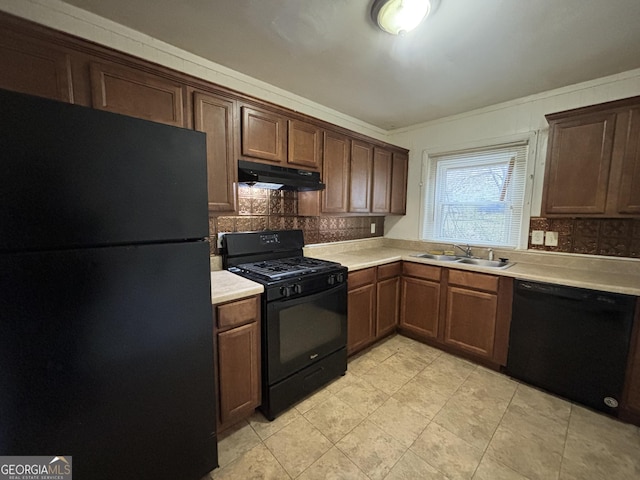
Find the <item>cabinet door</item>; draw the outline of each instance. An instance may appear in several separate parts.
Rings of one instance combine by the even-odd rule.
[[[447,292],[447,300],[445,320],[444,342],[450,345],[473,354],[489,359],[493,359],[497,311],[497,294],[477,291],[453,286],[449,286]]]
[[[319,171],[321,166],[322,142],[322,132],[320,128],[307,123],[295,120],[289,120],[288,125],[288,153],[287,162],[293,166],[300,166],[312,170]]]
[[[376,307],[376,338],[380,338],[394,331],[398,324],[399,315],[400,285],[400,277],[394,277],[384,280],[379,280],[377,284]]]
[[[252,107],[242,106],[242,126],[241,130],[242,140],[242,155],[275,162],[286,162],[287,156],[287,120],[282,116],[276,113]]]
[[[376,290],[374,284],[368,284],[352,290],[348,291],[348,335],[347,348],[348,354],[352,354],[368,345],[374,340],[375,334],[375,296]]]
[[[401,307],[400,323],[401,327],[423,337],[434,338],[438,337],[438,325],[440,306],[440,283],[417,278],[407,277],[402,277],[402,284]]]
[[[353,139],[351,148],[350,179],[349,212],[369,213],[371,209],[371,198],[372,170],[373,150],[371,145]]]
[[[195,92],[193,96],[194,108],[194,126],[196,130],[206,133],[208,198],[209,210],[215,212],[232,212],[236,210],[235,188],[237,173],[233,136],[233,123],[234,101],[203,93]]]
[[[218,372],[220,403],[220,420],[222,424],[228,424],[247,416],[260,404],[260,370],[259,347],[259,330],[257,321],[217,334],[218,348]]]
[[[324,135],[323,164],[323,180],[327,187],[321,192],[322,200],[322,213],[343,213],[347,212],[348,205],[349,171],[349,139],[345,136],[327,130]]]
[[[624,152],[622,162],[622,166],[617,207],[618,213],[629,214],[640,214],[640,108],[636,108],[629,111],[629,119],[628,128],[625,133],[626,135]]]
[[[402,215],[406,214],[407,183],[408,177],[408,157],[405,153],[393,153],[392,162],[392,178],[391,189],[390,212],[392,214]]]
[[[377,147],[374,148],[373,163],[373,180],[372,189],[371,212],[376,213],[390,213],[392,178],[392,154],[388,151]]]
[[[93,63],[90,66],[90,73],[92,100],[93,107],[98,109],[181,127],[185,127],[183,108],[183,87],[180,83],[169,80],[159,76],[117,65]]]
[[[574,119],[558,121],[551,126],[544,190],[545,207],[543,211],[548,214],[601,214],[605,213],[615,128],[616,113],[604,113],[587,114]]]
[[[0,39],[0,88],[72,103],[72,86],[70,60],[66,53],[49,48],[46,45],[2,35]]]

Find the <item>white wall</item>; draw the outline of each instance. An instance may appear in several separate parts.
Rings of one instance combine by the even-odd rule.
[[[415,240],[420,237],[421,175],[423,151],[434,152],[497,143],[501,140],[539,130],[539,147],[534,158],[535,163],[531,216],[539,215],[540,210],[548,125],[544,116],[546,114],[628,97],[640,95],[640,68],[631,71],[527,97],[391,132],[390,142],[410,149],[407,202],[407,213],[404,217],[390,216],[385,220],[385,237]]]
[[[383,141],[388,141],[388,133],[384,130],[279,88],[184,51],[134,30],[57,0],[0,0],[0,10],[46,26],[150,61],[273,103],[326,121]]]

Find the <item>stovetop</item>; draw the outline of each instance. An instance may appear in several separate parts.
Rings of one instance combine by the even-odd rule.
[[[240,264],[229,268],[230,271],[259,280],[270,282],[319,273],[327,273],[335,270],[341,267],[339,263],[322,260],[301,256],[292,257]]]

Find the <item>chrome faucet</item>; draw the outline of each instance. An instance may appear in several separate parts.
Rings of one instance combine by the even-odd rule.
[[[466,257],[472,257],[471,249],[468,243],[465,247],[455,244],[453,244],[454,249],[457,248],[464,252]]]

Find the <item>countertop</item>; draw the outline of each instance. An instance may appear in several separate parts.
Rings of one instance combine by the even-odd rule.
[[[218,304],[262,293],[264,289],[262,285],[232,273],[225,270],[211,272],[211,292],[212,304]]]
[[[504,269],[499,269],[419,258],[412,255],[426,252],[387,247],[386,246],[336,253],[323,253],[314,254],[312,249],[306,254],[309,256],[339,262],[352,271],[398,261],[407,261],[458,269],[511,277],[526,280],[530,280],[631,295],[640,296],[640,275],[630,273],[610,272],[594,269],[580,269],[519,261],[515,262],[511,267]]]

